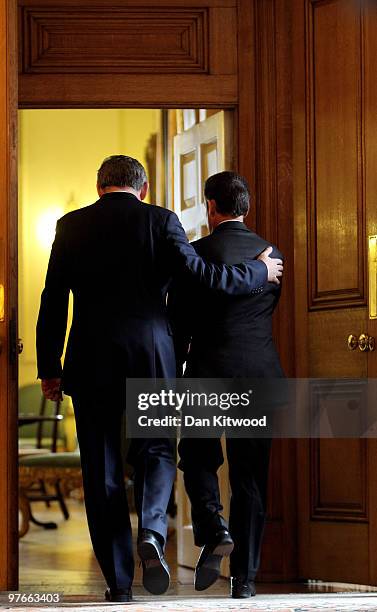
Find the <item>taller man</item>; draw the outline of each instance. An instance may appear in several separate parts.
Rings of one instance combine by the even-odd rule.
[[[125,406],[125,377],[175,378],[175,361],[173,343],[166,310],[166,294],[172,277],[188,269],[205,285],[234,294],[248,294],[263,289],[269,279],[277,283],[282,273],[282,262],[262,253],[260,260],[232,267],[205,263],[189,244],[177,216],[166,209],[143,204],[148,188],[144,167],[134,158],[118,155],[105,159],[98,172],[97,185],[99,200],[94,204],[70,213],[58,221],[42,297],[37,329],[38,374],[46,398],[57,399],[63,390],[73,398],[81,457],[86,508],[93,548],[108,586],[106,598],[113,601],[130,601],[134,567],[131,529],[122,473],[120,426]],[[175,474],[174,450],[169,439],[132,440],[129,461],[135,466],[135,497],[139,521],[138,553],[143,563],[143,584],[153,594],[163,593],[169,587],[169,571],[163,556],[167,525],[166,511]],[[73,317],[63,370],[61,360],[66,332],[69,291],[74,295]]]

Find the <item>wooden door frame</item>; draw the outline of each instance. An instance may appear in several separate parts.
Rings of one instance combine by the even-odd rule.
[[[238,87],[237,104],[224,105],[219,92],[219,102],[209,102],[201,101],[200,107],[231,108],[235,109],[235,147],[238,159],[238,171],[246,177],[256,195],[249,224],[281,248],[287,258],[284,282],[285,299],[280,304],[275,322],[275,335],[286,373],[291,376],[295,373],[294,319],[294,293],[293,270],[293,225],[291,115],[291,59],[290,38],[292,9],[289,0],[238,0],[237,9],[238,53]],[[6,312],[17,314],[17,196],[17,0],[0,0],[0,45],[5,45],[5,52],[0,54],[0,158],[0,175],[1,189],[4,199],[0,206],[0,222],[7,232],[5,283],[7,290]],[[17,589],[18,582],[17,415],[17,378],[16,365],[11,366],[8,357],[10,350],[15,351],[16,329],[13,325],[12,347],[9,343],[9,320],[0,325],[0,334],[4,349],[0,355],[0,579],[0,589]],[[281,474],[287,487],[283,496],[283,512],[288,521],[282,536],[285,541],[290,540],[295,531],[295,441],[287,441],[281,447],[282,464],[288,467],[290,474]],[[296,576],[295,546],[284,560],[284,580],[294,580]],[[193,107],[188,99],[184,104],[161,99],[155,104],[156,108]],[[78,108],[107,107],[97,101],[97,104],[77,103],[65,106]],[[138,106],[126,99],[117,105],[125,108]],[[174,1],[166,0],[166,4],[172,5]],[[64,108],[64,101],[58,107]]]
[[[256,133],[254,166],[256,199],[257,231],[279,247],[285,257],[285,267],[283,283],[283,294],[274,317],[274,336],[286,376],[297,377],[296,368],[295,298],[297,289],[295,285],[294,230],[293,166],[292,71],[294,65],[292,48],[293,9],[291,0],[274,0],[269,2],[254,0],[254,10],[255,53],[253,67],[255,71],[255,129]],[[296,505],[297,493],[296,475],[298,471],[297,439],[274,440],[274,448],[279,454],[281,469],[280,475],[283,490],[281,511],[285,519],[283,537],[286,544],[283,562],[285,580],[296,582],[298,575],[297,509]],[[272,573],[273,579],[280,580]],[[247,171],[241,167],[241,173]]]
[[[0,223],[6,237],[5,244],[0,244],[0,281],[5,287],[5,319],[0,324],[0,486],[0,589],[17,587],[18,577],[18,472],[17,463],[17,383],[18,375],[16,351],[18,282],[17,271],[17,33],[15,0],[0,0],[0,194]]]

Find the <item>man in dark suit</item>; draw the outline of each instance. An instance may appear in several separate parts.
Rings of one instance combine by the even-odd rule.
[[[183,437],[179,443],[180,467],[183,471],[185,486],[191,502],[195,543],[203,548],[196,567],[195,588],[200,591],[207,588],[219,577],[221,557],[230,555],[233,598],[245,598],[255,594],[254,580],[259,566],[261,545],[266,511],[266,495],[271,441],[267,439],[236,439],[227,437],[226,442],[230,483],[232,492],[229,527],[221,514],[222,508],[216,471],[224,461],[220,438],[196,439]],[[197,284],[194,279],[182,279],[169,294],[169,306],[175,339],[178,370],[187,361],[185,376],[192,378],[282,378],[283,373],[272,337],[272,314],[279,300],[281,287],[269,282],[262,292],[247,296],[233,296],[212,292]],[[243,221],[249,209],[249,187],[243,178],[231,172],[223,172],[208,178],[205,187],[209,224],[212,234],[193,243],[196,252],[211,262],[231,264],[248,257],[257,258],[271,244],[247,228]],[[283,258],[278,250],[273,246],[273,257]]]
[[[189,244],[177,216],[171,211],[142,203],[149,188],[144,168],[137,160],[119,155],[105,159],[98,172],[97,189],[100,197],[96,203],[68,214],[58,221],[42,297],[37,327],[38,376],[42,379],[42,388],[47,399],[57,399],[63,390],[73,398],[81,457],[86,508],[90,533],[95,553],[108,586],[106,598],[113,601],[130,601],[134,567],[131,530],[124,485],[121,456],[121,421],[125,406],[126,377],[175,378],[175,360],[173,342],[166,309],[166,294],[172,277],[188,270],[206,286],[241,295],[264,289],[268,279],[277,282],[282,272],[281,261],[262,255],[259,261],[233,266],[206,264]],[[166,511],[175,475],[174,449],[169,439],[132,440],[129,461],[135,467],[135,499],[139,520],[138,552],[143,564],[143,582],[146,589],[155,594],[163,593],[169,587],[169,570],[164,558],[164,547],[167,528]],[[67,324],[68,299],[70,290],[74,295],[73,317],[63,369],[61,363]]]

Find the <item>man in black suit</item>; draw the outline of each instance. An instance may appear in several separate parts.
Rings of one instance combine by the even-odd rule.
[[[236,439],[227,437],[226,442],[230,483],[232,492],[229,527],[221,514],[222,508],[216,471],[224,461],[220,439],[194,439],[186,437],[181,439],[179,446],[180,462],[179,467],[183,470],[185,486],[191,502],[195,543],[203,548],[196,567],[195,588],[200,591],[207,588],[219,577],[221,557],[230,555],[233,598],[245,598],[255,594],[254,580],[259,566],[261,545],[266,511],[266,497],[271,440],[267,439]],[[281,286],[269,282],[262,292],[247,296],[233,296],[212,292],[197,284],[194,279],[183,279],[169,294],[169,306],[175,339],[178,370],[187,361],[185,375],[189,378],[282,378],[283,373],[272,337],[272,315],[280,296]],[[204,187],[211,235],[192,243],[197,253],[212,262],[231,264],[249,257],[256,258],[267,248],[273,248],[273,257],[283,258],[280,252],[261,237],[249,230],[243,221],[249,209],[250,195],[248,185],[242,177],[230,172],[223,172],[209,178]]]
[[[94,204],[67,214],[58,221],[42,297],[37,327],[38,374],[46,397],[53,400],[58,398],[63,390],[73,398],[81,457],[86,508],[90,533],[95,553],[108,586],[106,598],[113,601],[130,601],[134,567],[131,531],[121,460],[121,421],[125,406],[125,377],[175,378],[175,360],[173,342],[166,309],[166,294],[172,277],[187,270],[206,286],[236,294],[246,294],[264,289],[268,279],[277,282],[282,272],[281,261],[262,255],[258,261],[231,267],[205,263],[189,243],[177,216],[169,210],[141,203],[149,189],[144,168],[137,160],[120,155],[105,159],[98,172],[97,185],[99,200]],[[138,552],[143,564],[143,582],[146,589],[155,594],[163,593],[169,587],[169,570],[163,554],[167,528],[166,510],[175,476],[174,450],[171,441],[164,439],[132,440],[129,461],[135,467],[135,499],[139,520]],[[73,317],[63,369],[61,363],[67,324],[68,299],[70,290],[74,295]]]

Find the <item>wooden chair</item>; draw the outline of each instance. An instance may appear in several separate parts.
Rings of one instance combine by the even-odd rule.
[[[60,421],[64,418],[67,406],[67,401],[59,402],[52,402],[45,399],[41,392],[40,385],[36,383],[25,385],[20,387],[19,392],[19,424],[23,426],[19,429],[19,442],[21,448],[43,448],[51,452],[56,452],[59,450],[65,450],[65,434],[64,429],[59,426]]]
[[[28,532],[30,521],[47,529],[56,529],[58,524],[50,522],[44,523],[36,520],[31,511],[30,502],[38,500],[51,501],[55,499],[66,506],[63,498],[76,488],[82,490],[82,484],[80,456],[78,446],[74,452],[53,452],[54,446],[54,438],[50,439],[51,445],[51,452],[44,452],[42,447],[46,441],[45,432],[38,438],[35,447],[31,449],[23,448],[19,458],[19,507],[22,518],[19,534],[20,538]],[[125,476],[125,485],[130,511],[135,511],[132,474],[133,470],[126,460],[129,443],[126,433],[126,419],[122,419],[121,431],[123,468]],[[63,418],[61,404],[55,407],[52,415],[50,410],[41,409],[36,416],[46,422],[52,418],[58,421]],[[45,487],[54,487],[57,495],[49,496],[42,491],[35,493],[35,483],[43,482]],[[29,416],[20,412],[19,421],[26,428],[33,419],[33,413]],[[69,417],[69,403],[63,413]],[[68,518],[68,510],[65,511],[64,516]],[[59,433],[59,421],[56,427]],[[34,430],[38,433],[38,427]],[[73,435],[70,442],[73,443]]]
[[[30,502],[36,499],[30,496],[30,488],[34,482],[42,481],[48,486],[57,487],[63,499],[73,490],[82,488],[81,464],[79,450],[72,452],[67,452],[36,454],[21,456],[19,460],[19,507],[22,518],[21,526],[19,532],[19,537],[23,537],[28,532],[30,521],[34,522],[48,529],[53,529],[57,528],[57,524],[52,522],[44,523],[35,520],[31,512]]]
[[[32,449],[44,450],[52,454],[65,450],[65,439],[63,427],[59,427],[66,411],[67,401],[50,402],[43,397],[39,384],[23,385],[19,391],[20,458],[36,454],[28,451]],[[35,501],[44,501],[48,507],[51,501],[57,501],[66,520],[70,517],[61,488],[59,478],[53,483],[50,478],[48,487],[53,491],[48,491],[46,481],[42,478],[35,478],[29,485],[25,493],[29,503]],[[29,520],[45,528],[55,528],[55,523],[45,523],[37,520],[29,509]]]

